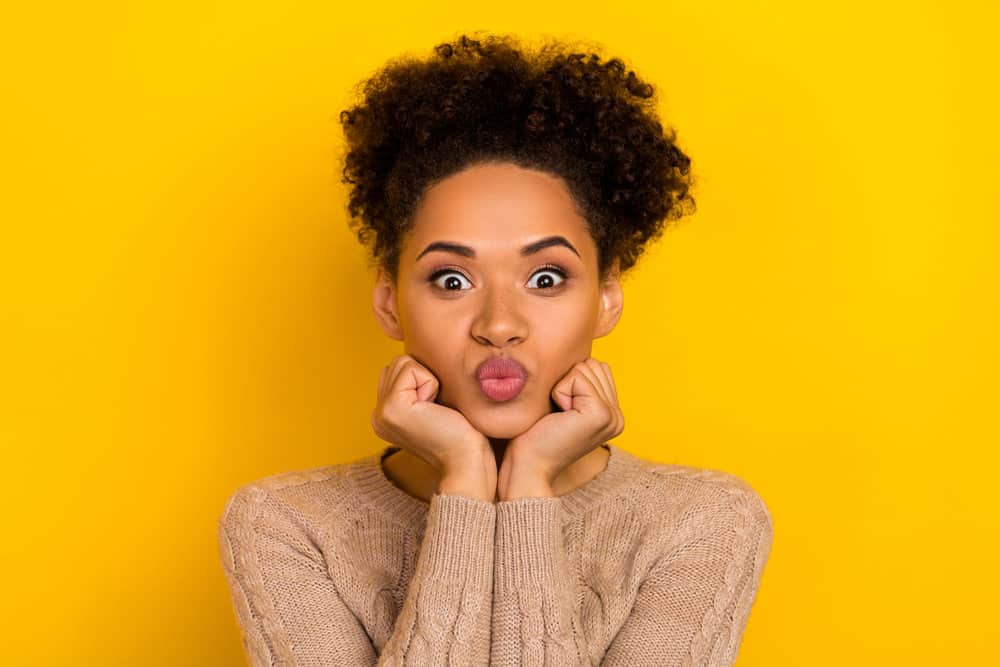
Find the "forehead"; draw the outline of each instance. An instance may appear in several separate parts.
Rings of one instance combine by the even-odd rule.
[[[542,236],[562,235],[578,248],[584,259],[597,253],[584,218],[576,208],[563,180],[545,172],[503,163],[476,165],[442,180],[429,189],[417,211],[405,242],[402,255],[411,262],[426,244],[440,240],[460,242],[482,250],[483,254],[516,252],[524,244]]]

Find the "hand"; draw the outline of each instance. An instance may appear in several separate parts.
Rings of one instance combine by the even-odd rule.
[[[508,443],[499,473],[498,486],[502,500],[514,495],[552,495],[551,488],[556,478],[562,471],[597,447],[620,434],[624,428],[624,417],[620,408],[613,378],[608,364],[591,358],[574,365],[553,388],[550,396],[563,411],[547,413],[526,431],[514,438]],[[527,490],[525,494],[516,493],[515,488]]]
[[[495,457],[487,437],[474,428],[460,412],[434,402],[438,395],[439,381],[429,370],[409,355],[400,355],[381,371],[376,405],[371,416],[371,423],[377,436],[412,453],[430,464],[442,478],[472,477],[475,482],[482,482],[483,493],[492,500],[495,494],[496,472]],[[491,481],[493,486],[486,490]]]

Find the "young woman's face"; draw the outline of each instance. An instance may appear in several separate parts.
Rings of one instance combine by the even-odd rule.
[[[616,271],[599,283],[597,249],[561,178],[505,163],[476,165],[440,181],[427,192],[402,246],[396,286],[379,270],[374,301],[376,315],[388,335],[404,342],[405,352],[429,369],[440,381],[437,403],[457,409],[483,434],[492,438],[511,438],[527,430],[536,421],[557,407],[549,401],[552,388],[576,363],[590,357],[592,340],[611,332],[621,314],[622,294]],[[484,393],[476,374],[481,362],[496,356],[511,357],[526,369],[526,380],[515,398],[497,401]]]

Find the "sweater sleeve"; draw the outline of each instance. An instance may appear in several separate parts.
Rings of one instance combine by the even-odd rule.
[[[576,613],[573,579],[566,559],[563,539],[561,501],[556,497],[525,497],[497,502],[496,539],[493,610],[490,665],[494,667],[517,666],[578,667],[588,663],[587,649]]]
[[[243,487],[230,498],[218,524],[221,556],[248,660],[253,667],[323,665],[405,665],[486,664],[489,644],[495,513],[494,503],[459,495],[437,494],[432,497],[420,553],[405,598],[390,635],[380,652],[373,644],[363,623],[351,612],[337,588],[350,583],[332,580],[324,557],[284,504],[265,488],[250,486]]]
[[[690,512],[678,531],[681,538],[673,541],[674,546],[657,562],[641,585],[630,614],[614,639],[601,663],[602,667],[618,667],[702,665],[709,667],[728,667],[733,665],[770,549],[773,533],[772,520],[765,504],[753,490],[744,486],[725,488],[724,500]]]

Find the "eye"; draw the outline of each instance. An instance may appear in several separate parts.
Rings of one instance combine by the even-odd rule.
[[[445,269],[436,272],[430,276],[429,280],[435,287],[444,291],[461,291],[463,279],[471,288],[471,284],[465,276],[456,270],[452,269]],[[442,277],[444,280],[439,282]]]
[[[567,273],[559,267],[553,265],[549,265],[544,267],[532,275],[532,279],[537,276],[542,276],[533,288],[543,290],[556,288],[566,279]],[[559,282],[555,282],[551,275],[554,275],[558,277]],[[529,288],[531,285],[531,280],[529,280]]]

